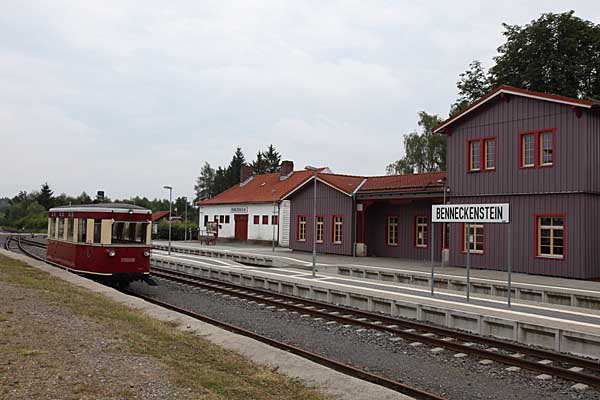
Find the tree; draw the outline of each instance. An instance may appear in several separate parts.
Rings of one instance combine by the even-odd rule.
[[[245,157],[240,147],[237,147],[235,152],[229,165],[226,171],[226,189],[240,182],[240,173],[242,165],[246,163]]]
[[[258,151],[256,158],[257,159],[252,162],[252,166],[256,175],[258,175],[267,173],[269,168],[268,160],[266,159],[265,154],[263,151]]]
[[[279,172],[281,164],[281,157],[280,153],[276,151],[273,145],[271,144],[263,155],[266,161],[267,166],[266,173],[272,173]]]
[[[573,11],[558,14],[548,13],[524,26],[503,24],[506,42],[497,49],[499,54],[494,59],[495,63],[486,74],[478,61],[471,62],[469,70],[461,74],[458,82],[459,96],[451,111],[453,113],[462,109],[492,88],[505,84],[525,89],[579,98],[600,98],[600,26],[575,16]]]
[[[215,173],[215,177],[214,181],[213,192],[215,196],[220,193],[226,190],[230,187],[229,182],[227,175],[227,170],[219,166]]]
[[[49,210],[53,205],[53,194],[55,193],[51,189],[47,182],[45,182],[42,186],[41,184],[41,189],[37,197],[37,202],[47,210]]]
[[[460,74],[460,78],[457,83],[457,87],[459,91],[459,96],[455,103],[451,107],[450,115],[453,115],[465,109],[467,106],[481,97],[491,90],[491,84],[490,79],[482,66],[480,61],[475,60],[471,62],[468,70]]]
[[[422,127],[422,133],[414,132],[404,136],[405,156],[387,166],[386,171],[388,175],[397,174],[404,174],[429,172],[442,171],[446,171],[446,135],[433,133],[433,129],[443,121],[436,115],[430,115],[424,111],[418,112],[419,118],[418,126]]]
[[[208,162],[205,162],[201,169],[199,178],[198,176],[195,183],[194,189],[196,193],[196,201],[204,200],[210,198],[214,196],[215,171]]]

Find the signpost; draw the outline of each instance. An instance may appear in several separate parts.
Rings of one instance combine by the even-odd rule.
[[[470,260],[471,246],[473,242],[473,235],[471,232],[471,224],[483,224],[494,223],[509,224],[508,229],[508,261],[507,265],[508,275],[508,306],[511,307],[511,297],[512,247],[511,243],[512,237],[510,225],[510,207],[508,203],[496,203],[492,204],[458,204],[432,205],[432,233],[433,231],[433,223],[462,223],[466,224],[467,253],[466,298],[468,302],[470,299]],[[432,297],[434,293],[434,286],[433,251],[432,253],[431,290]]]

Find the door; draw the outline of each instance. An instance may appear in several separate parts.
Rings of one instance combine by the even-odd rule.
[[[235,240],[246,241],[248,238],[248,214],[234,214],[235,228]]]

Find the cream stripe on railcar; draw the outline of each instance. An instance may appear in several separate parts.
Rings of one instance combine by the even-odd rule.
[[[79,223],[79,219],[77,218],[73,218],[73,236],[72,241],[73,243],[77,243],[78,239]]]
[[[61,239],[65,241],[67,240],[68,236],[68,230],[69,222],[69,218],[65,217],[64,219],[63,217],[63,236]]]
[[[101,244],[104,245],[110,245],[112,242],[112,228],[113,220],[111,220],[105,219],[101,221]]]
[[[87,244],[91,244],[93,243],[94,231],[94,219],[87,218],[86,235],[86,242]]]
[[[149,220],[146,229],[146,243],[147,245],[151,245],[152,239],[152,222],[150,221]]]
[[[51,222],[52,218],[50,217],[49,216],[48,220],[47,235],[50,240],[51,237]]]
[[[53,238],[55,239],[59,239],[58,235],[59,233],[59,217],[55,217],[55,232]]]

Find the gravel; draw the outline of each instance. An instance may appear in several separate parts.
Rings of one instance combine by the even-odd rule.
[[[244,301],[155,278],[160,286],[152,287],[142,283],[134,283],[130,287],[133,291],[145,294],[255,332],[329,357],[452,399],[513,399],[517,398],[554,400],[563,399],[600,399],[600,393],[592,388],[581,392],[573,388],[574,383],[554,378],[547,380],[535,379],[538,374],[523,370],[510,372],[505,365],[497,363],[481,364],[479,359],[470,356],[458,357],[451,351],[433,351],[428,345],[412,346],[409,342],[379,331],[338,324],[330,324],[328,320],[261,306],[255,302]]]

